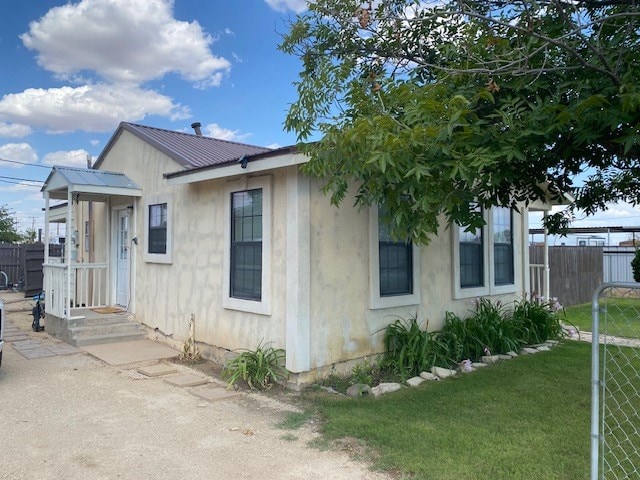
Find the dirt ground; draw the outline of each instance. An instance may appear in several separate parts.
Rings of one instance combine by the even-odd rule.
[[[30,359],[25,358],[8,343],[0,371],[0,479],[193,479],[386,479],[385,475],[370,471],[366,464],[357,462],[341,451],[315,449],[307,444],[318,437],[313,424],[294,430],[281,430],[274,426],[296,408],[275,398],[253,393],[211,403],[194,396],[186,389],[169,385],[159,378],[148,378],[136,372],[140,365],[110,366],[86,353]],[[47,334],[30,332],[31,316],[27,311],[30,301],[7,305],[9,319],[35,339]]]

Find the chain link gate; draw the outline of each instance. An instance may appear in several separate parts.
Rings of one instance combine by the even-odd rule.
[[[592,303],[592,402],[591,427],[591,480],[640,478],[640,283],[605,283],[594,292]]]

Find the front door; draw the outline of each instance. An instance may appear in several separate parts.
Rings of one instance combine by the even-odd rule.
[[[117,257],[116,266],[116,304],[123,306],[128,307],[130,296],[130,250],[129,239],[130,217],[129,209],[118,210],[117,219],[116,246]]]

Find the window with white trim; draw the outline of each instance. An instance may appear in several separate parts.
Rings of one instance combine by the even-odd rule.
[[[225,235],[223,304],[224,308],[268,315],[270,314],[270,257],[271,227],[271,176],[264,176],[238,181],[229,185],[225,193]]]
[[[466,298],[494,294],[511,293],[515,291],[516,267],[514,241],[514,215],[511,209],[503,207],[496,207],[482,212],[485,223],[483,227],[474,231],[467,231],[465,226],[453,228],[454,236],[454,298]]]
[[[145,236],[144,253],[143,257],[146,262],[155,263],[172,263],[173,228],[172,221],[172,196],[169,194],[147,196],[144,202],[144,226]]]
[[[419,286],[419,250],[411,241],[395,240],[390,236],[388,227],[378,220],[383,216],[383,209],[373,206],[370,211],[370,309],[377,309],[411,305],[416,305],[420,303]]]

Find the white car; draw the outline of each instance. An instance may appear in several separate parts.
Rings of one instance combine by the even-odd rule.
[[[0,299],[0,366],[2,362],[2,353],[4,342],[3,338],[4,326],[5,319],[4,316],[4,306],[2,301]]]

